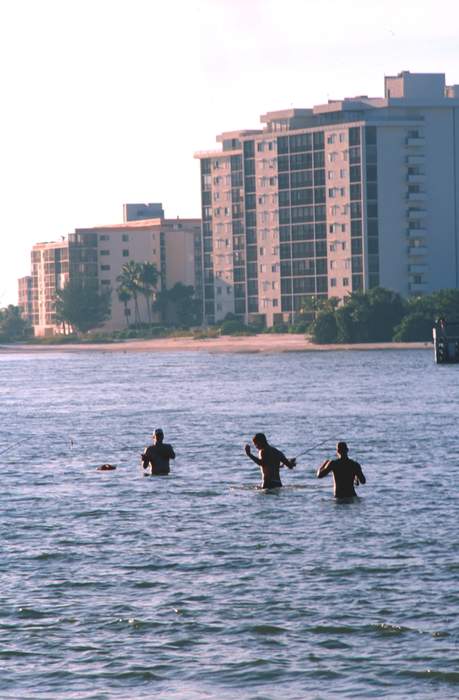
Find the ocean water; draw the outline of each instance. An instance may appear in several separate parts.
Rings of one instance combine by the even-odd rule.
[[[301,700],[305,698],[459,698],[458,642],[459,558],[458,477],[459,366],[437,367],[430,351],[391,351],[272,354],[146,353],[0,353],[0,451],[1,485],[0,532],[0,699],[184,699]],[[332,478],[317,480],[314,472],[340,439],[348,441],[351,455],[361,463],[368,480],[355,504],[337,504],[332,497]],[[259,430],[290,457],[304,453],[295,470],[283,473],[284,489],[269,494],[256,489],[259,469],[244,455],[243,445]],[[143,478],[138,455],[159,425],[178,454],[169,477]],[[95,468],[106,461],[117,465],[117,471],[102,473]]]

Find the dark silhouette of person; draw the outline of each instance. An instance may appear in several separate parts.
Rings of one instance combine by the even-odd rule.
[[[437,321],[436,325],[440,336],[442,336],[446,338],[447,334],[447,322],[445,318],[444,317],[440,317]]]
[[[338,459],[332,460],[326,460],[317,471],[317,478],[323,478],[332,472],[334,481],[334,496],[339,499],[345,499],[357,496],[353,485],[365,484],[366,480],[360,464],[348,457],[348,445],[344,442],[338,442],[336,450]]]
[[[146,448],[141,456],[144,470],[151,466],[151,475],[166,475],[170,473],[170,468],[169,463],[170,459],[175,459],[175,453],[171,445],[163,442],[164,438],[164,434],[162,429],[158,428],[153,432],[153,444]]]
[[[291,470],[296,464],[296,458],[289,459],[279,450],[268,443],[266,436],[262,433],[257,433],[253,438],[253,443],[258,450],[258,458],[251,453],[251,448],[249,444],[245,444],[245,454],[261,468],[262,478],[261,489],[267,489],[278,488],[282,486],[280,478],[279,470],[283,464]]]

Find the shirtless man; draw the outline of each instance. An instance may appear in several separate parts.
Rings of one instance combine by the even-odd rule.
[[[249,444],[245,444],[245,452],[247,456],[261,468],[262,478],[261,489],[267,489],[277,488],[282,486],[279,473],[280,465],[284,465],[291,469],[296,465],[296,458],[290,460],[284,456],[282,452],[268,443],[266,436],[262,433],[257,433],[253,438],[253,442],[258,451],[258,458],[251,453],[251,448]]]
[[[162,429],[158,428],[153,432],[153,444],[146,448],[141,456],[143,464],[143,468],[146,469],[151,465],[151,475],[166,475],[170,473],[169,460],[171,459],[175,459],[175,453],[171,445],[163,442],[164,436]]]
[[[334,496],[339,499],[351,498],[357,495],[353,485],[366,484],[366,479],[360,465],[355,461],[348,457],[348,448],[346,442],[338,442],[336,451],[339,459],[331,460],[326,460],[317,471],[317,478],[322,478],[326,476],[331,472],[334,479]]]

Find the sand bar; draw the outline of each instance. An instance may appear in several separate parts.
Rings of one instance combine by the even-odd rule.
[[[319,345],[313,343],[301,334],[260,334],[253,336],[220,336],[216,338],[196,339],[189,337],[160,338],[156,339],[131,339],[112,343],[66,344],[51,345],[29,344],[8,344],[0,345],[0,353],[71,352],[93,351],[106,352],[157,352],[198,351],[235,353],[266,353],[320,351],[381,350],[418,349],[432,350],[432,343],[423,342],[401,343],[375,343]]]

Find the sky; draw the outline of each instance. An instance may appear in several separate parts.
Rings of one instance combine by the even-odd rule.
[[[196,151],[216,148],[215,135],[240,128],[260,128],[259,116],[265,112],[292,107],[306,107],[353,95],[383,96],[383,77],[405,71],[446,73],[447,84],[459,83],[459,2],[453,0],[245,0],[1,0],[0,7],[0,184],[1,200],[0,239],[0,307],[17,303],[17,278],[30,273],[30,249],[35,242],[58,240],[76,228],[121,222],[124,202],[162,201],[167,216],[200,217],[199,162],[192,156]]]

